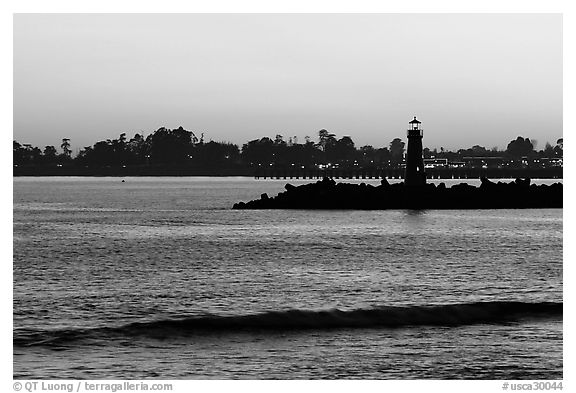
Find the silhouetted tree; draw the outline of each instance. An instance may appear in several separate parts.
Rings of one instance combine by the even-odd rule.
[[[33,147],[31,151],[31,154],[32,160],[34,164],[38,164],[41,163],[42,159],[43,158],[41,149],[40,149],[37,147]]]
[[[405,143],[399,138],[395,138],[390,144],[390,150],[391,158],[393,162],[398,163],[402,161],[404,155],[404,151]]]
[[[243,145],[242,150],[242,158],[248,163],[252,165],[268,165],[273,163],[274,155],[274,143],[271,139],[267,137],[263,137],[263,138],[250,141]]]
[[[467,149],[461,149],[457,152],[460,156],[461,157],[481,157],[490,156],[492,153],[484,147],[479,145],[475,145],[471,148]]]
[[[224,168],[230,168],[237,164],[239,160],[240,154],[238,146],[234,144],[225,142],[219,142],[209,141],[211,142],[195,145],[195,146],[190,157],[191,163],[205,169],[210,171],[223,169]]]
[[[50,145],[49,146],[45,146],[43,154],[43,159],[42,161],[47,164],[54,163],[57,161],[57,151],[55,147]]]
[[[38,147],[34,147],[30,144],[22,144],[22,145],[15,141],[13,141],[13,164],[18,165],[33,165],[40,164],[43,158],[42,151]]]
[[[361,165],[365,167],[370,167],[377,166],[383,164],[382,149],[376,149],[370,145],[366,145],[359,148],[358,154],[358,160]],[[389,158],[389,153],[385,159],[387,165],[387,161]],[[388,152],[388,149],[384,148],[387,154]]]
[[[297,137],[290,137],[288,144],[279,133],[272,139],[268,137],[253,140],[244,144],[240,153],[238,146],[227,142],[204,142],[204,133],[198,139],[193,131],[188,131],[181,127],[172,130],[162,127],[146,137],[138,133],[129,141],[126,133],[121,133],[117,139],[108,139],[83,148],[75,158],[71,158],[70,139],[64,138],[61,145],[63,153],[58,155],[55,146],[46,146],[43,151],[29,144],[23,144],[13,141],[13,161],[15,165],[32,166],[49,165],[56,162],[91,167],[157,165],[175,165],[206,173],[222,173],[232,169],[251,167],[273,167],[280,169],[313,168],[320,164],[328,163],[337,164],[341,167],[385,168],[391,166],[396,166],[402,161],[405,151],[405,143],[399,138],[395,138],[388,147],[377,148],[368,145],[356,148],[351,136],[344,136],[339,139],[324,129],[319,131],[318,143],[313,143],[307,135],[304,144],[297,144]],[[563,138],[558,139],[554,147],[549,143],[539,152],[534,151],[534,141],[527,138],[519,137],[509,143],[505,152],[499,150],[495,147],[490,150],[478,145],[456,151],[447,151],[441,146],[440,153],[435,149],[423,148],[424,158],[444,158],[451,162],[462,161],[463,157],[506,156],[514,158],[528,157],[533,158],[544,158],[563,157]],[[516,159],[511,165],[533,166],[541,168],[548,161],[522,163]]]
[[[152,134],[146,139],[146,143],[149,144],[149,154],[151,162],[157,164],[170,164],[187,162],[193,146],[193,133],[184,129],[183,127],[173,130],[162,127]]]
[[[474,145],[471,149],[474,155],[477,156],[481,156],[489,154],[489,152],[485,147],[478,145]]]
[[[147,161],[146,157],[149,152],[149,146],[146,142],[144,137],[138,133],[136,133],[133,138],[129,140],[126,144],[126,151],[127,149],[129,159],[127,160],[131,163],[146,163]]]
[[[357,152],[353,140],[348,136],[343,136],[342,138],[336,141],[333,145],[329,144],[329,148],[327,152],[327,159],[331,162],[335,162],[344,163],[349,161],[353,161],[356,157]]]
[[[25,161],[25,156],[26,156],[24,147],[19,143],[17,141],[13,141],[13,164],[16,165],[22,165]]]
[[[555,147],[554,146],[554,151],[555,155],[559,157],[563,157],[563,138],[561,138],[557,140],[557,143]]]
[[[87,166],[92,163],[90,161],[90,157],[91,157],[93,152],[93,148],[91,146],[87,146],[80,150],[80,151],[75,159],[75,161],[81,165]]]
[[[63,151],[63,155],[68,158],[70,158],[72,152],[70,148],[70,139],[68,138],[63,138],[62,141],[61,147]]]
[[[516,140],[511,141],[508,145],[506,151],[511,157],[515,158],[519,158],[532,155],[534,151],[533,145],[530,139],[518,136]]]
[[[328,148],[336,144],[335,134],[330,134],[327,130],[323,129],[318,132],[319,138],[319,140],[318,145],[321,150],[325,152]]]
[[[555,156],[555,154],[553,146],[548,142],[545,144],[545,148],[542,153],[542,154],[544,157],[551,158]]]
[[[51,146],[45,146],[44,153],[43,153],[46,158],[51,159],[55,159],[57,154],[57,151],[55,147],[50,145]]]

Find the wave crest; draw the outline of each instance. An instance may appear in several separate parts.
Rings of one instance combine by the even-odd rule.
[[[14,346],[61,345],[84,339],[98,339],[145,336],[166,338],[181,335],[191,335],[200,333],[248,331],[253,332],[271,330],[281,331],[342,329],[347,328],[395,328],[415,326],[459,326],[477,324],[497,324],[537,318],[557,318],[563,316],[563,304],[552,302],[531,303],[506,301],[497,301],[442,305],[394,307],[390,306],[344,311],[336,309],[319,311],[301,310],[271,311],[254,314],[226,316],[210,315],[197,316],[181,319],[169,319],[146,322],[136,322],[117,327],[107,327],[88,329],[34,330],[21,330],[14,333],[13,342]]]

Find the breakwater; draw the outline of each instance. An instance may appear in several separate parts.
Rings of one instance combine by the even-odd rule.
[[[427,184],[423,186],[409,187],[403,183],[391,184],[384,178],[378,187],[363,183],[359,184],[339,183],[330,178],[326,177],[320,181],[299,186],[286,184],[285,191],[272,198],[263,193],[260,199],[234,204],[233,209],[346,209],[369,210],[402,209],[507,209],[530,208],[562,208],[563,200],[563,183],[555,183],[551,185],[532,185],[530,179],[518,179],[509,183],[491,181],[486,178],[481,178],[481,185],[477,187],[464,183],[448,187],[443,184]]]

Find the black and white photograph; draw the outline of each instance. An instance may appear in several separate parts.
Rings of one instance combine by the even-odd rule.
[[[13,13],[12,242],[12,391],[174,390],[168,380],[460,380],[498,381],[492,390],[561,390],[564,377],[563,282],[563,13],[24,13]],[[147,381],[128,389],[104,384],[106,380]]]

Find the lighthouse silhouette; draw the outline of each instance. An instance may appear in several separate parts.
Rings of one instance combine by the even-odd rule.
[[[409,122],[410,127],[407,131],[408,143],[406,158],[405,182],[406,186],[421,186],[426,184],[426,176],[424,171],[423,154],[422,142],[423,136],[423,131],[420,127],[421,122],[414,117],[412,121]]]

